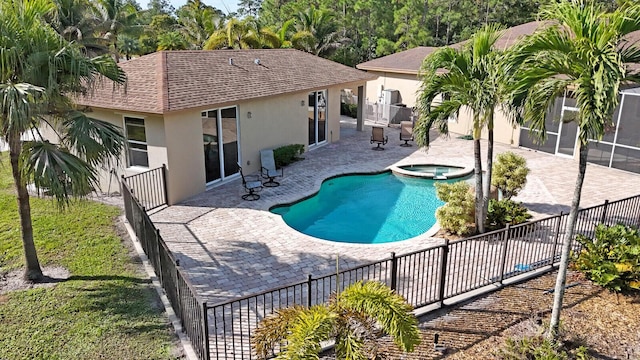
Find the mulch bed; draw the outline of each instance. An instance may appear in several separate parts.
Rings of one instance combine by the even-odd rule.
[[[504,345],[506,338],[518,338],[538,334],[545,329],[543,324],[548,323],[554,295],[547,290],[554,288],[556,273],[554,272],[516,285],[512,285],[495,292],[456,306],[431,313],[420,319],[420,325],[423,341],[413,353],[403,354],[387,336],[378,343],[385,359],[496,359],[496,350]],[[587,345],[590,355],[597,359],[640,359],[640,294],[621,295],[617,296],[590,282],[579,273],[569,272],[566,284],[580,284],[566,289],[561,320],[561,331],[565,341]],[[447,349],[442,353],[434,350],[433,340],[436,333]]]

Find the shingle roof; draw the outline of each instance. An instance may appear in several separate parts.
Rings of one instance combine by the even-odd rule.
[[[436,47],[419,47],[389,55],[359,64],[355,67],[362,70],[386,72],[410,74],[417,74],[424,58],[439,48]],[[533,21],[506,29],[495,45],[497,48],[504,49],[514,45],[517,40],[526,35],[532,34],[548,22],[544,21]],[[626,35],[625,40],[629,43],[635,43],[640,44],[640,30]],[[465,41],[448,46],[456,48],[461,46],[467,41]],[[632,65],[631,68],[635,69],[639,67],[638,65]]]
[[[363,70],[413,74],[417,74],[425,57],[439,48],[436,47],[419,47],[389,55],[356,65],[356,67]],[[514,44],[516,40],[525,35],[533,33],[543,22],[535,21],[508,28],[496,43],[496,47],[503,48],[508,47]],[[456,48],[461,46],[466,42],[461,42],[448,46]]]
[[[341,64],[293,49],[262,49],[258,50],[172,51],[164,51],[151,54],[120,63],[128,78],[126,86],[114,89],[111,81],[103,81],[91,94],[75,99],[78,104],[87,106],[152,113],[163,113],[276,95],[323,88],[338,85],[375,79],[377,76],[345,66]]]
[[[436,47],[418,47],[386,56],[358,64],[356,67],[361,70],[378,71],[412,74],[417,74],[424,58],[439,48]]]

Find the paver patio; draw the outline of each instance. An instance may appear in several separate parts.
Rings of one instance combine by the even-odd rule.
[[[352,123],[345,121],[339,142],[321,147],[304,154],[305,160],[286,167],[279,187],[263,189],[259,201],[249,202],[240,199],[244,191],[239,179],[219,186],[177,205],[171,206],[153,214],[152,218],[170,249],[176,256],[199,292],[210,305],[279,286],[305,280],[308,274],[317,276],[335,272],[337,255],[342,269],[389,257],[391,251],[401,254],[426,248],[444,241],[426,234],[397,243],[370,245],[336,243],[310,237],[288,227],[280,217],[267,211],[272,205],[291,202],[316,192],[326,177],[347,173],[380,171],[394,164],[427,163],[473,166],[473,141],[438,138],[427,151],[414,147],[399,147],[398,128],[384,128],[390,140],[383,151],[372,151],[369,141],[371,129],[368,124],[363,132],[356,132]],[[531,169],[527,185],[517,199],[533,210],[538,218],[568,210],[572,198],[578,164],[573,160],[497,144],[495,154],[510,150],[525,156]],[[589,164],[581,204],[584,207],[601,203],[606,199],[614,200],[640,194],[640,175]]]

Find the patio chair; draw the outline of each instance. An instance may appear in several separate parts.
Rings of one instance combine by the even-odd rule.
[[[253,201],[258,200],[261,196],[255,192],[262,190],[263,186],[258,175],[249,175],[245,176],[243,173],[242,168],[239,163],[238,165],[240,174],[242,179],[242,183],[244,187],[247,194],[242,195],[242,200]]]
[[[370,142],[371,144],[376,143],[377,143],[377,147],[371,148],[374,150],[380,151],[385,149],[380,145],[385,145],[388,141],[388,136],[384,136],[384,128],[382,127],[372,127],[372,134]]]
[[[413,132],[413,123],[410,121],[401,121],[400,124],[400,130],[399,139],[405,143],[400,145],[401,146],[406,147],[410,147],[413,145],[408,143],[408,141],[414,141]]]
[[[262,186],[269,187],[275,187],[280,185],[280,183],[275,181],[275,177],[283,177],[283,169],[277,170],[276,168],[273,150],[260,150],[261,166],[261,174],[263,178],[268,179],[268,181],[264,182]]]

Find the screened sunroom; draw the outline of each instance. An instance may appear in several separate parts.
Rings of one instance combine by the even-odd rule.
[[[614,112],[611,125],[607,128],[601,141],[590,140],[588,158],[589,162],[609,167],[640,173],[640,87],[621,90],[620,103]],[[576,123],[571,120],[577,115],[576,100],[566,95],[557,99],[548,113],[545,125],[547,136],[545,143],[538,144],[530,135],[533,130],[525,126],[521,127],[520,146],[561,156],[572,157],[578,153],[577,140],[578,128]]]

